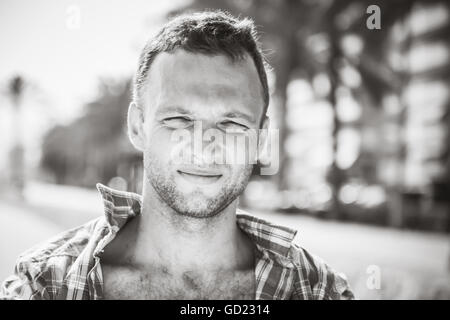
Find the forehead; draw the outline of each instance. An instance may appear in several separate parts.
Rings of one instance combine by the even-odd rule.
[[[148,77],[148,84],[146,92],[149,104],[156,109],[160,109],[167,105],[183,106],[193,110],[202,105],[207,105],[211,109],[229,111],[234,108],[253,114],[257,117],[262,114],[263,106],[262,88],[256,68],[250,55],[238,61],[234,61],[223,55],[207,55],[187,52],[180,49],[170,53],[162,53],[157,56],[151,65]]]

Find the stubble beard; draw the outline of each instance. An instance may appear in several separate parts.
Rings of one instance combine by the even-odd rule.
[[[156,159],[148,154],[144,154],[144,171],[145,177],[161,199],[178,214],[182,216],[194,218],[211,218],[216,216],[235,200],[244,190],[248,183],[252,170],[252,165],[246,166],[242,173],[239,174],[239,181],[233,183],[228,180],[225,181],[220,191],[213,197],[207,197],[199,187],[187,195],[178,189],[174,178],[168,169],[171,166],[164,166]]]

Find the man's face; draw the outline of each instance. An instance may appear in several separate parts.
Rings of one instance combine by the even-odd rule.
[[[172,53],[160,53],[151,65],[146,87],[143,91],[144,116],[142,125],[143,137],[144,168],[146,177],[161,198],[172,208],[180,214],[200,218],[214,216],[227,206],[241,194],[247,185],[253,166],[249,161],[240,162],[235,159],[237,155],[247,154],[251,159],[254,155],[247,144],[238,139],[258,130],[263,116],[263,101],[260,81],[254,63],[250,57],[234,63],[225,56],[212,56],[190,53],[183,50],[177,50]],[[215,138],[208,139],[205,134],[212,134]]]

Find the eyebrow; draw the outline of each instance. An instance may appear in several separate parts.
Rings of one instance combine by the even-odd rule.
[[[180,106],[176,105],[172,106],[165,107],[164,109],[160,109],[155,113],[158,115],[170,113],[177,113],[186,115],[190,115],[191,113],[190,111]]]

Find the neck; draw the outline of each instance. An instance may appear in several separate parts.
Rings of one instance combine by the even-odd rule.
[[[241,270],[253,266],[253,248],[251,242],[237,225],[236,220],[237,199],[213,217],[207,218],[195,218],[181,215],[168,206],[148,183],[144,182],[142,213],[136,218],[136,241],[133,254],[138,263],[157,263],[172,269],[190,269],[199,268],[203,270],[225,270]]]

